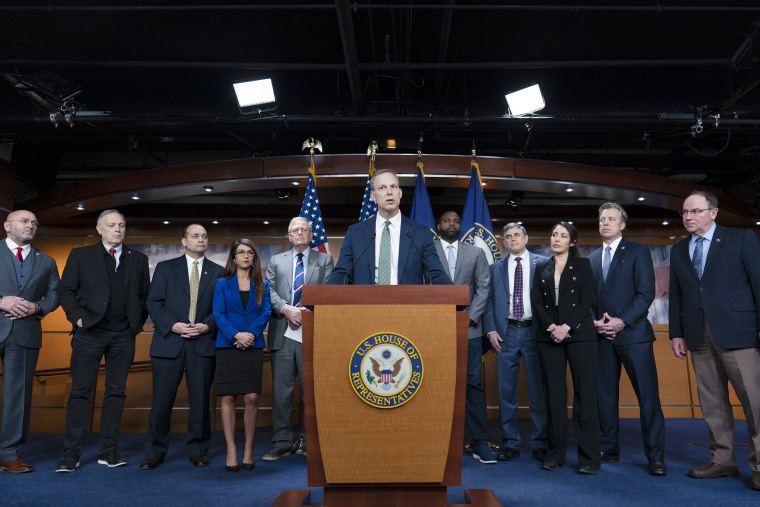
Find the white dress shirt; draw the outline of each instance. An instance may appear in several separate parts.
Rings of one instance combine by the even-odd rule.
[[[191,280],[192,276],[192,272],[193,262],[196,261],[198,262],[198,269],[199,281],[202,272],[202,268],[204,257],[198,259],[194,259],[186,254],[185,257],[187,262],[188,276],[188,280]]]
[[[521,260],[520,262],[523,274],[523,316],[521,320],[528,320],[532,319],[532,313],[530,295],[531,288],[530,285],[530,255],[527,250],[520,256]],[[515,277],[515,272],[517,265],[516,256],[510,253],[508,261],[508,269],[510,277],[510,308],[509,319],[515,319],[513,312],[513,301]]]
[[[31,246],[32,245],[28,244],[24,246],[18,245],[8,237],[6,237],[6,243],[8,247],[11,251],[14,257],[16,257],[18,252],[17,248],[21,246],[22,250],[21,251],[22,259],[26,259],[31,250]]]

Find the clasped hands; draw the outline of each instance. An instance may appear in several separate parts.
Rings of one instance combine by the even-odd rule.
[[[623,330],[625,326],[625,322],[620,318],[608,316],[610,315],[605,312],[604,316],[600,320],[594,321],[595,326],[597,330],[597,333],[608,340],[613,340],[619,332]]]
[[[252,346],[255,340],[255,336],[249,332],[239,332],[234,335],[235,343],[234,342],[235,347],[239,349],[244,350]]]
[[[301,316],[302,312],[309,311],[307,308],[299,306],[298,307],[291,305],[284,305],[282,308],[282,314],[287,318],[290,329],[294,330],[298,329],[301,325]]]
[[[185,339],[194,339],[201,335],[208,333],[209,329],[208,325],[203,323],[196,323],[192,324],[177,322],[172,326],[171,330]]]
[[[552,340],[556,343],[560,343],[569,337],[570,328],[567,324],[563,324],[558,326],[556,324],[552,324],[546,329],[551,335]]]
[[[15,296],[4,296],[0,302],[0,311],[2,311],[5,316],[11,320],[15,320],[28,317],[35,313],[35,303],[28,301],[23,298]]]

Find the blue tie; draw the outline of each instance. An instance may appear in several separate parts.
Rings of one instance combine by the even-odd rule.
[[[605,283],[606,281],[611,261],[611,246],[606,246],[604,255],[602,268],[603,272],[603,279]]]
[[[697,238],[693,255],[692,262],[695,269],[699,278],[701,279],[703,272],[704,263],[703,254],[703,244],[702,244],[705,239],[704,237]]]
[[[295,268],[295,272],[293,284],[293,306],[297,307],[301,305],[301,298],[302,290],[304,283],[303,253],[297,253],[297,262]]]

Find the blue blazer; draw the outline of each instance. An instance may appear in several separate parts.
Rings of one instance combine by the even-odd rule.
[[[234,335],[239,332],[250,332],[256,337],[252,348],[264,348],[265,344],[263,332],[269,320],[271,307],[269,283],[264,279],[265,293],[260,307],[256,304],[255,290],[251,281],[251,291],[247,307],[243,309],[238,284],[238,279],[235,275],[229,278],[221,278],[217,280],[214,293],[213,306],[213,312],[218,330],[215,344],[216,348],[229,348],[234,347]]]
[[[452,283],[447,273],[442,266],[434,245],[433,236],[428,228],[402,215],[400,235],[398,263],[398,285],[424,284],[427,274],[423,266],[427,268],[434,284],[451,285]],[[374,217],[350,226],[345,236],[338,261],[327,284],[343,284],[345,278],[347,284],[375,284],[375,246],[371,242],[379,239],[372,240],[371,236],[375,231],[376,221]],[[352,271],[348,273],[349,269],[367,245],[370,245]],[[420,251],[421,258],[412,244],[412,240]],[[411,235],[411,240],[407,235],[408,231]]]
[[[706,318],[715,339],[722,347],[733,349],[760,347],[759,329],[760,303],[760,241],[755,233],[750,229],[729,228],[717,224],[700,281],[689,257],[689,235],[671,249],[670,262],[669,317],[669,334],[671,338],[684,337],[688,350],[695,350],[700,346],[703,335],[703,319]]]
[[[512,300],[510,275],[508,269],[509,253],[505,251],[505,257],[490,265],[491,280],[488,299],[484,314],[484,330],[486,334],[496,330],[504,340],[507,335],[508,322]],[[528,292],[523,295],[523,301],[530,301],[535,270],[538,263],[547,261],[548,257],[543,256],[528,252],[530,263],[530,270],[528,288]],[[534,333],[538,323],[533,309],[532,313]]]
[[[647,246],[622,239],[611,262],[606,282],[603,279],[602,270],[603,248],[596,249],[588,256],[595,281],[595,291],[592,311],[595,320],[601,319],[605,311],[611,316],[622,319],[627,325],[616,335],[615,340],[623,344],[627,344],[654,341],[655,337],[651,324],[647,318],[649,309],[655,297],[655,272],[650,252]]]
[[[215,356],[215,347],[216,325],[212,311],[213,289],[215,282],[223,273],[222,267],[204,258],[199,280],[198,300],[196,307],[196,322],[208,325],[210,331],[191,340],[182,338],[170,329],[177,322],[187,323],[190,303],[190,283],[185,254],[179,257],[158,263],[150,287],[147,303],[148,310],[155,327],[150,349],[150,357],[177,358],[185,341],[200,356],[211,357]]]

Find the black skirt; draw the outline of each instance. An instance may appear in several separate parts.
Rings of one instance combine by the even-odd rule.
[[[243,350],[235,348],[216,348],[216,395],[232,395],[254,393],[261,393],[262,387],[263,361],[263,348],[251,348]]]

